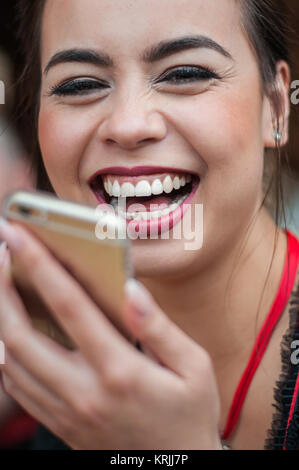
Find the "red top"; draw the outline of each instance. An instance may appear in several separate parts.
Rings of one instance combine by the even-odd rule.
[[[255,372],[261,360],[269,342],[275,327],[279,320],[287,304],[293,288],[299,264],[299,240],[289,231],[287,231],[288,239],[288,248],[283,273],[277,294],[271,309],[263,325],[255,342],[250,358],[235,392],[228,416],[225,428],[222,434],[222,439],[225,440],[229,438],[235,427],[238,419],[249,387],[253,378]],[[293,399],[293,407],[294,409],[296,398],[296,389]],[[291,407],[289,421],[290,423],[292,409]],[[297,383],[299,390],[299,377]]]

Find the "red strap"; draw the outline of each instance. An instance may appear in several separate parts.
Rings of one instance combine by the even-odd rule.
[[[286,428],[285,437],[284,441],[283,450],[286,450],[286,444],[287,434],[290,423],[292,420],[295,408],[296,400],[297,402],[297,397],[299,397],[299,374],[298,374],[295,387],[293,396],[292,400],[289,414],[288,419],[287,427]]]
[[[291,232],[287,230],[288,240],[288,247],[283,274],[277,294],[271,309],[264,323],[256,340],[248,363],[235,392],[227,420],[224,432],[222,434],[222,439],[225,440],[230,436],[236,424],[240,414],[243,403],[246,397],[247,392],[256,370],[261,360],[272,335],[274,329],[286,306],[292,290],[296,277],[299,261],[299,242]]]

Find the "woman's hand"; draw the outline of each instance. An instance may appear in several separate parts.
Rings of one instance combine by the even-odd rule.
[[[4,390],[1,381],[1,376],[0,378],[0,431],[2,431],[3,426],[10,420],[19,409],[18,405],[15,401],[10,398]]]
[[[79,350],[72,351],[67,350],[33,328],[28,315],[11,281],[9,274],[10,255],[7,250],[0,274],[0,337],[6,346],[6,364],[1,366],[5,389],[23,408],[74,449],[221,449],[218,428],[220,410],[219,399],[211,362],[207,352],[184,333],[161,311],[145,288],[135,281],[128,281],[126,289],[125,321],[134,335],[154,356],[154,360],[139,351],[122,336],[81,287],[52,256],[45,247],[24,229],[0,221],[0,237],[6,240],[11,251],[28,274],[28,279],[48,306],[57,320],[77,345]]]

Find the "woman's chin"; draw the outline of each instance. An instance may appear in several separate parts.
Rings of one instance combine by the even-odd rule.
[[[194,251],[186,251],[184,248],[184,241],[180,240],[137,240],[133,242],[131,251],[132,261],[135,277],[139,278],[143,277],[148,278],[175,278],[187,276],[196,259],[198,260],[198,252]]]

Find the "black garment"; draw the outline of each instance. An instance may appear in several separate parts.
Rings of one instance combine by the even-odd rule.
[[[47,429],[42,426],[40,426],[36,435],[32,440],[28,450],[71,450],[66,444],[59,439]]]
[[[297,395],[293,417],[288,429],[287,435],[285,437],[292,400],[294,395],[296,382],[299,374],[299,364],[292,364],[291,357],[292,351],[291,346],[293,341],[299,341],[299,271],[289,302],[289,313],[290,317],[289,328],[283,338],[281,345],[281,351],[282,371],[274,392],[274,398],[275,402],[273,406],[275,410],[273,417],[272,426],[268,433],[265,445],[265,449],[270,450],[282,450],[285,440],[285,446],[287,450],[299,450],[299,392]]]

